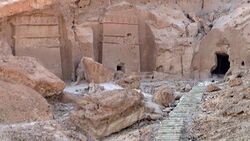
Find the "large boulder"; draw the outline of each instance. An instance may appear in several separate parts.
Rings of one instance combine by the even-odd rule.
[[[65,86],[64,82],[37,62],[34,58],[30,57],[21,57],[7,56],[3,56],[1,57],[0,58],[0,80],[6,81],[11,83],[22,84],[27,86],[35,90],[41,94],[45,97],[50,96],[61,94]]]
[[[86,132],[91,136],[95,138],[101,138],[109,135],[130,126],[144,117],[143,95],[140,93],[134,90],[123,89],[121,90],[105,91],[101,93],[92,94],[81,99],[77,102],[81,108],[72,114],[70,120],[76,125]]]
[[[102,83],[112,81],[114,77],[114,72],[111,70],[105,67],[101,64],[97,62],[96,62],[91,58],[83,57],[80,63],[84,64],[83,65],[84,70],[85,78],[88,82],[98,83]]]
[[[154,97],[153,97],[155,102],[160,105],[163,106],[168,106],[174,102],[175,100],[175,96],[173,90],[171,90],[171,88],[164,86],[157,88],[155,94],[154,92]]]
[[[7,82],[0,81],[0,123],[12,123],[30,121],[44,120],[48,120],[52,118],[52,114],[50,110],[49,105],[47,102],[39,93],[32,89],[23,85],[16,84],[12,84]]]

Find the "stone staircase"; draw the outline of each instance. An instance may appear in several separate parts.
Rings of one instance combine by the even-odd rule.
[[[186,136],[185,131],[185,126],[186,124],[191,122],[193,116],[200,105],[205,87],[206,86],[195,86],[189,93],[183,96],[180,100],[180,101],[176,107],[172,112],[170,112],[169,116],[166,120],[162,121],[161,126],[157,133],[155,140],[156,141],[172,141],[189,140],[184,136]]]

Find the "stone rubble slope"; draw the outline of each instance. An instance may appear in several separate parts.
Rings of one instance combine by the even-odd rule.
[[[203,103],[202,110],[199,115],[195,117],[194,122],[190,128],[190,136],[195,139],[200,140],[247,140],[250,138],[248,133],[250,130],[249,122],[250,106],[249,96],[250,97],[249,75],[242,78],[244,82],[233,87],[230,86],[229,82],[224,83],[220,84],[223,89],[217,92],[212,92],[206,93],[203,99]]]
[[[127,89],[107,90],[102,86],[94,83],[112,82],[119,74],[110,70],[106,65],[113,61],[112,55],[117,55],[121,58],[131,59],[130,54],[139,57],[128,63],[134,63],[139,71],[144,71],[149,67],[153,74],[149,76],[151,82],[159,73],[159,78],[164,81],[172,79],[197,78],[210,78],[211,68],[216,66],[214,56],[215,52],[224,52],[228,54],[231,65],[229,72],[234,71],[248,65],[250,28],[249,24],[250,14],[249,1],[243,0],[125,0],[76,0],[0,0],[0,98],[0,110],[0,123],[25,122],[30,123],[11,124],[4,126],[0,124],[0,140],[93,140],[97,139],[118,140],[153,140],[155,135],[159,140],[174,139],[181,140],[184,121],[191,118],[190,114],[196,113],[203,94],[200,87],[192,87],[187,85],[181,86],[180,91],[186,92],[176,96],[174,92],[168,88],[168,84],[157,82],[158,86],[151,86],[154,91],[149,88],[149,93],[143,93],[140,88],[141,77],[137,75],[125,75],[114,82]],[[240,140],[249,138],[248,134],[249,128],[248,122],[249,106],[248,95],[249,91],[248,80],[237,78],[229,81],[224,86],[210,85],[207,95],[203,104],[203,114],[195,120],[193,128],[193,138],[203,140]],[[12,33],[11,28],[15,29],[26,26],[15,22],[28,15],[32,18],[27,22],[29,26],[25,32],[29,30],[40,33],[32,27],[41,24],[50,30],[50,24],[61,31],[55,36],[63,40],[59,44],[57,55],[63,65],[61,66],[55,63],[62,72],[66,72],[72,80],[77,78],[79,85],[84,77],[90,83],[86,88],[82,86],[76,95],[69,92],[63,94],[65,83],[43,66],[48,62],[40,62],[44,57],[49,60],[46,54],[41,56],[40,61],[30,57],[18,57],[16,42],[21,44],[24,38]],[[139,52],[124,52],[120,54],[111,48],[106,54],[102,54],[106,48],[102,44],[110,44],[106,47],[112,47],[113,40],[121,46],[118,52],[129,44],[136,46],[128,49],[130,51],[137,47]],[[119,24],[139,28],[134,35],[128,34],[132,28],[123,27],[125,40],[116,35],[119,31],[114,30]],[[55,100],[47,99],[51,104],[50,106],[45,98],[51,97],[61,95],[64,99]],[[113,65],[122,71],[126,71],[128,67],[124,68],[123,63],[117,66],[116,61]],[[158,132],[154,130],[164,117],[163,125]],[[25,42],[19,49],[24,50],[29,42]],[[50,39],[47,32],[46,37],[38,38],[39,42],[43,38]],[[112,57],[105,62],[102,56]],[[40,49],[36,44],[29,49]],[[37,120],[47,120],[44,122],[30,122]],[[72,124],[73,128],[67,127],[66,123]],[[52,57],[55,61],[56,55],[52,53]],[[37,39],[37,35],[30,37]],[[56,109],[62,105],[66,107]],[[124,134],[116,138],[119,133]],[[35,54],[41,52],[34,50]],[[174,85],[175,90],[180,89]],[[51,48],[46,48],[49,53]],[[112,31],[108,35],[106,31]],[[54,108],[52,112],[49,106]],[[138,22],[133,20],[138,18]],[[28,56],[32,53],[28,51]]]

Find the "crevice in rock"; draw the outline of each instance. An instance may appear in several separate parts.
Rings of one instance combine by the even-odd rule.
[[[190,22],[194,23],[195,21],[192,16],[191,17],[188,13],[184,13],[184,15],[188,18]]]
[[[204,9],[204,0],[202,0],[202,4],[201,9]]]

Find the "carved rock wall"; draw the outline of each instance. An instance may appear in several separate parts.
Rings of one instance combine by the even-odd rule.
[[[211,69],[216,66],[216,53],[225,53],[229,55],[230,67],[231,71],[235,70],[245,68],[250,66],[249,44],[250,26],[249,18],[250,12],[249,4],[245,4],[247,5],[242,6],[231,11],[229,15],[223,16],[215,21],[212,30],[204,38],[201,42],[199,51],[196,54],[194,58],[193,67],[197,78],[205,78],[210,77],[211,73]]]
[[[209,77],[211,68],[214,66],[214,52],[219,50],[224,51],[230,48],[230,51],[226,51],[230,56],[232,62],[237,61],[231,65],[235,66],[244,60],[248,66],[247,46],[248,23],[247,21],[248,13],[243,10],[235,9],[247,3],[242,0],[235,1],[195,0],[191,1],[183,0],[170,1],[158,0],[142,0],[123,2],[123,0],[85,0],[73,1],[75,0],[45,1],[20,0],[13,3],[0,3],[1,6],[0,11],[6,9],[5,14],[2,14],[0,23],[0,39],[8,43],[15,55],[33,56],[39,59],[45,67],[62,78],[69,79],[75,79],[75,70],[82,57],[89,57],[111,69],[129,72],[151,72],[156,71],[164,73],[173,78]],[[239,24],[231,25],[226,24],[238,21],[241,26],[235,27]],[[226,46],[215,48],[213,47],[226,43]],[[234,46],[241,46],[240,52]],[[210,59],[201,59],[204,56]],[[26,3],[24,7],[21,2]],[[230,47],[226,47],[229,43]],[[235,57],[238,55],[242,57]],[[234,19],[230,18],[231,15]]]

